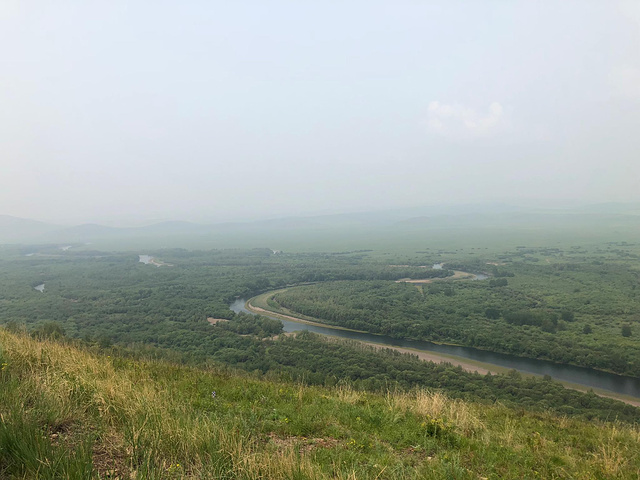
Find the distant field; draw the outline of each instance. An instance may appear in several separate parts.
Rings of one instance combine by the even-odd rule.
[[[589,210],[579,209],[562,211],[513,208],[507,212],[479,207],[469,207],[465,213],[460,209],[446,215],[447,207],[424,209],[408,209],[392,212],[310,217],[299,217],[230,224],[198,225],[185,222],[172,222],[133,229],[116,229],[87,224],[51,232],[52,226],[40,226],[49,229],[37,236],[28,236],[27,244],[48,244],[73,245],[73,249],[93,249],[105,251],[145,251],[169,248],[204,249],[221,248],[267,248],[289,252],[340,252],[369,250],[371,255],[385,257],[396,254],[409,255],[424,251],[435,252],[441,251],[464,258],[486,253],[491,254],[501,252],[518,246],[543,247],[601,244],[607,242],[632,241],[640,235],[640,210],[635,206],[616,205]],[[0,243],[11,237],[10,243],[16,243],[20,235],[15,219],[4,228],[0,220]],[[32,222],[23,220],[25,235],[33,230]]]
[[[596,225],[582,228],[569,228],[561,229],[509,227],[491,228],[462,228],[451,230],[435,228],[405,229],[396,227],[385,229],[362,229],[358,228],[299,230],[259,230],[231,234],[223,233],[191,237],[179,235],[160,238],[154,237],[127,239],[97,239],[85,248],[107,251],[146,251],[167,248],[208,249],[241,248],[270,248],[291,253],[304,252],[343,252],[361,250],[371,250],[372,256],[409,255],[425,251],[435,254],[441,252],[465,258],[472,258],[480,254],[493,254],[521,245],[536,247],[550,246],[567,247],[578,244],[586,246],[609,242],[632,241],[640,235],[640,227],[627,227],[613,230],[600,227]]]

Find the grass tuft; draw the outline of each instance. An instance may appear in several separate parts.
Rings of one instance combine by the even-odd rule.
[[[640,467],[640,433],[637,426],[587,421],[510,409],[499,405],[489,407],[451,399],[436,390],[395,391],[382,395],[358,391],[345,383],[334,388],[309,387],[299,384],[264,380],[226,370],[192,368],[159,361],[137,361],[88,352],[53,341],[41,341],[0,329],[0,478],[137,479],[252,479],[261,478],[290,479],[537,478],[636,478]]]

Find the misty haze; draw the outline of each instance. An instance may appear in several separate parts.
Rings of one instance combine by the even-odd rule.
[[[639,1],[525,1],[181,2],[25,2],[5,0],[0,8],[0,479],[403,479],[638,478],[640,458],[640,5]]]

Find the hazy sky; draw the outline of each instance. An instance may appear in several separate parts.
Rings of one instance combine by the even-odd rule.
[[[640,1],[345,1],[89,1],[1,0],[0,13],[0,213],[52,221],[104,221],[117,218],[216,220],[413,205],[501,200],[559,199],[591,202],[640,200]]]

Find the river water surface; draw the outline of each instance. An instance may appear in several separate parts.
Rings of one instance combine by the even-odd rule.
[[[289,332],[305,330],[324,335],[380,344],[396,347],[400,347],[455,356],[519,371],[539,375],[548,375],[557,380],[569,382],[590,388],[595,388],[630,396],[640,399],[640,379],[613,374],[583,367],[560,364],[543,360],[531,359],[505,354],[490,352],[469,347],[436,344],[425,341],[398,339],[384,335],[379,335],[342,330],[296,322],[263,313],[260,314],[283,322],[285,332]],[[250,314],[255,314],[245,308],[246,299],[238,299],[229,307],[236,313],[244,312]]]

